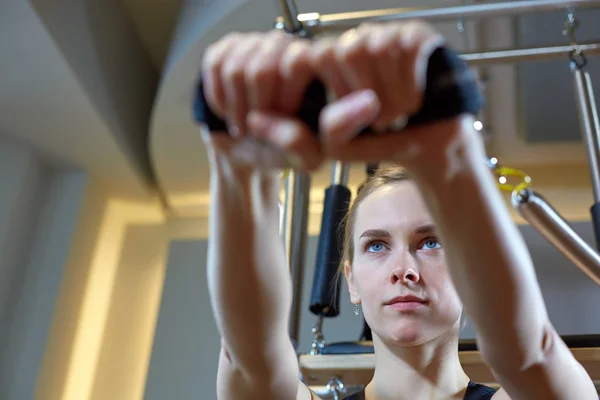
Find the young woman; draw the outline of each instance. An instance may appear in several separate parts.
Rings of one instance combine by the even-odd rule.
[[[392,127],[420,108],[427,58],[444,40],[423,23],[364,25],[339,37],[310,43],[277,33],[231,34],[214,44],[205,55],[203,70],[206,97],[211,108],[227,121],[229,134],[203,132],[211,164],[211,205],[208,271],[213,310],[223,340],[217,386],[219,400],[270,399],[318,399],[299,380],[298,360],[287,333],[292,290],[279,233],[278,199],[280,182],[276,168],[290,166],[311,172],[329,158],[346,161],[392,161],[405,167],[411,179],[399,170],[383,170],[366,185],[352,207],[347,226],[344,270],[352,302],[360,306],[372,330],[376,359],[374,376],[362,395],[366,400],[475,399],[598,399],[592,381],[558,335],[549,320],[528,252],[485,163],[485,149],[469,115],[402,131],[355,138],[363,126]],[[460,366],[457,346],[459,322],[463,308],[475,325],[480,352],[503,388],[494,393],[471,383]],[[293,117],[308,83],[316,76],[338,96],[321,114],[319,137]]]

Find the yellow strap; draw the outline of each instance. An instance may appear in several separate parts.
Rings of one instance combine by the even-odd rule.
[[[503,191],[510,192],[516,191],[519,192],[523,190],[528,189],[531,185],[531,177],[524,172],[520,170],[514,168],[506,167],[496,167],[493,171],[498,177],[498,181],[497,185],[499,189]],[[512,177],[513,178],[517,178],[521,181],[516,184],[512,184],[508,182],[508,179]]]

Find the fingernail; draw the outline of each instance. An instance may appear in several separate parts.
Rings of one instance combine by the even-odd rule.
[[[371,112],[379,109],[379,102],[378,98],[376,94],[373,90],[364,90],[355,96],[355,98],[350,102],[350,106],[357,112],[364,110],[370,111]]]
[[[362,125],[371,121],[378,112],[379,108],[379,102],[375,93],[369,89],[356,94],[352,94],[341,100],[336,105],[335,103],[328,107],[324,116],[331,126],[348,125],[348,119],[351,118],[356,121],[354,124]]]
[[[247,117],[247,122],[249,126],[253,131],[257,131],[259,132],[263,131],[267,128],[269,121],[261,112],[251,111]]]

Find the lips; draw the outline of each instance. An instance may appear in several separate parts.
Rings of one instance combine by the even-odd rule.
[[[392,305],[400,303],[419,303],[423,304],[428,303],[423,299],[422,298],[415,296],[410,295],[406,296],[399,296],[395,297],[388,301],[383,304],[388,305]]]

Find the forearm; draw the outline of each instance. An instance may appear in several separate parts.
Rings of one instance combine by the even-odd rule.
[[[472,320],[478,333],[480,347],[484,355],[490,359],[501,358],[508,363],[522,362],[527,363],[535,361],[527,359],[539,355],[548,320],[546,310],[528,250],[485,163],[485,151],[482,143],[476,135],[464,131],[473,125],[466,123],[447,126],[449,136],[454,142],[444,154],[439,154],[416,169],[417,180],[435,220],[449,264],[450,274],[467,313]]]
[[[212,169],[209,249],[208,262],[208,282],[214,314],[222,337],[233,362],[242,364],[265,362],[268,354],[278,347],[287,336],[287,325],[292,293],[290,276],[285,264],[284,250],[278,231],[278,206],[279,178],[272,173],[253,171],[234,170],[228,164],[221,165]]]

